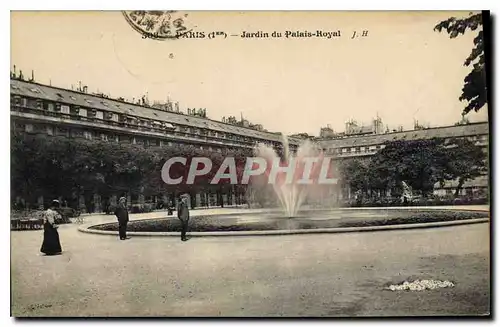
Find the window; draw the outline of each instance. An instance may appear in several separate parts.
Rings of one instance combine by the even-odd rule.
[[[108,136],[105,134],[101,134],[101,140],[104,141],[108,141]]]
[[[51,136],[54,135],[54,127],[52,126],[46,126],[46,128],[47,134]]]
[[[80,108],[78,114],[78,115],[83,117],[87,117],[87,109],[84,108]]]
[[[28,102],[26,98],[22,98],[21,100],[21,104],[24,108],[25,107],[27,106],[27,102]]]
[[[102,121],[103,117],[103,112],[101,111],[96,111],[96,118],[101,119]]]
[[[92,132],[88,131],[84,131],[83,134],[83,135],[85,138],[86,139],[91,140],[92,138]]]
[[[71,132],[71,136],[76,138],[81,137],[83,137],[83,131],[74,129],[72,129]]]
[[[25,131],[28,132],[33,132],[34,128],[32,124],[26,124],[25,127]]]
[[[57,135],[68,136],[69,134],[69,130],[66,128],[62,128],[58,127],[56,131],[57,131]]]
[[[61,113],[68,114],[70,113],[70,107],[66,105],[61,105]]]
[[[111,119],[114,121],[118,122],[119,116],[118,118],[118,114],[114,113],[112,113],[112,115]]]
[[[54,111],[54,104],[52,103],[48,103],[47,110],[50,111]]]

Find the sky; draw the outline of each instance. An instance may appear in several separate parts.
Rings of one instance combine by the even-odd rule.
[[[337,132],[343,131],[347,120],[353,119],[366,125],[377,115],[392,129],[400,125],[411,130],[415,119],[431,126],[451,125],[460,120],[465,103],[459,101],[464,78],[470,70],[462,65],[472,49],[475,31],[451,40],[447,34],[432,31],[437,23],[452,16],[465,17],[467,12],[187,12],[187,26],[195,31],[219,31],[239,35],[243,32],[269,32],[340,31],[341,38],[285,38],[251,39],[238,37],[166,40],[145,39],[129,25],[120,11],[66,12],[11,12],[11,65],[23,70],[24,76],[30,76],[33,69],[37,82],[70,89],[81,81],[93,92],[102,92],[116,98],[136,99],[147,94],[150,101],[171,99],[180,103],[181,110],[188,108],[207,108],[207,117],[218,120],[225,116],[241,116],[272,131],[288,134],[304,132],[318,136],[320,127],[329,125]],[[472,121],[487,121],[487,108],[467,116]],[[368,36],[350,39],[354,31],[368,31]]]

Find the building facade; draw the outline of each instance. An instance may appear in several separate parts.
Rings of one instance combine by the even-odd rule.
[[[12,77],[10,82],[11,104],[11,129],[25,133],[74,138],[94,139],[111,142],[137,144],[153,147],[168,147],[174,145],[185,145],[220,152],[224,149],[252,149],[260,142],[279,150],[283,148],[283,136],[279,133],[267,132],[261,125],[248,123],[243,117],[240,123],[232,117],[221,122],[206,118],[206,111],[199,115],[194,109],[187,114],[181,113],[177,105],[175,109],[155,104],[150,106],[145,103],[141,105],[99,95],[87,93],[85,88],[80,91],[69,90],[18,79]],[[319,143],[326,155],[334,157],[336,161],[368,158],[384,147],[384,143],[389,141],[440,138],[467,137],[487,151],[489,128],[488,123],[476,123],[445,127],[421,129],[410,131],[384,131],[381,120],[377,117],[370,128],[358,127],[353,121],[348,122],[345,133],[335,134],[328,126],[315,141]],[[467,182],[464,188],[464,192],[488,187],[488,176],[483,176],[473,181]],[[198,205],[214,205],[218,201],[213,194],[195,194],[192,199]],[[291,152],[296,151],[301,142],[312,137],[302,137],[299,133],[296,137],[289,137],[288,142]],[[243,200],[230,193],[221,200],[226,204],[235,204]],[[100,197],[97,193],[93,200],[95,211],[103,210]],[[443,188],[435,190],[438,194],[449,193],[453,186],[453,182]],[[144,202],[144,197],[139,195],[138,200]]]
[[[283,148],[283,136],[279,133],[266,132],[261,125],[242,124],[238,125],[216,121],[197,114],[184,114],[177,109],[169,110],[158,105],[150,106],[136,104],[87,93],[84,88],[81,92],[54,87],[17,79],[10,79],[11,103],[11,130],[34,134],[42,134],[48,136],[61,136],[71,138],[97,139],[103,141],[136,144],[153,147],[168,147],[176,144],[196,147],[210,151],[220,152],[224,149],[251,149],[260,142],[278,150]],[[214,195],[203,195],[197,194],[192,200],[214,204]],[[296,149],[299,143],[297,139],[289,138],[288,143],[292,150]],[[101,210],[99,195],[95,195],[94,206]],[[235,196],[229,196],[229,205],[236,201]]]
[[[466,138],[480,147],[487,153],[489,140],[489,124],[486,122],[480,122],[433,128],[423,128],[407,131],[380,132],[380,129],[372,131],[368,133],[363,130],[357,135],[353,135],[340,137],[329,135],[329,137],[321,138],[317,140],[321,145],[326,155],[336,158],[337,162],[356,159],[360,160],[367,159],[372,156],[385,147],[386,142],[406,140],[417,140],[439,138],[443,139]],[[484,175],[465,183],[460,195],[471,195],[488,190],[488,176]],[[450,195],[456,187],[457,181],[449,181],[442,187],[436,183],[434,193],[437,195]]]

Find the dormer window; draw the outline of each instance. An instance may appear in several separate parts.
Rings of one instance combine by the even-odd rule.
[[[60,93],[56,93],[56,95],[60,98],[64,98],[62,94]]]
[[[86,102],[90,104],[94,103],[90,100],[86,99],[85,99]]]
[[[40,93],[40,91],[39,90],[35,88],[31,88],[30,91],[34,93]]]
[[[74,96],[70,96],[70,99],[74,100],[75,102],[76,100],[76,98]]]

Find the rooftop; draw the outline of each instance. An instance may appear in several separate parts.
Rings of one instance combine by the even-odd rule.
[[[319,141],[323,148],[329,148],[352,147],[380,144],[387,142],[401,140],[430,139],[438,137],[439,138],[459,137],[489,134],[489,126],[488,122],[479,122],[477,123],[471,123],[464,125],[449,126],[429,128],[420,130],[415,130],[399,132],[395,132],[380,134],[357,136],[334,139],[324,139]]]
[[[95,95],[26,81],[11,79],[10,83],[11,87],[11,94],[41,99],[100,110],[160,121],[229,133],[261,139],[282,142],[281,135],[275,133],[260,131],[254,129],[237,126],[206,118],[161,110],[149,107],[146,107],[114,99],[101,97]],[[290,143],[294,144],[298,144],[298,140],[290,139]]]

